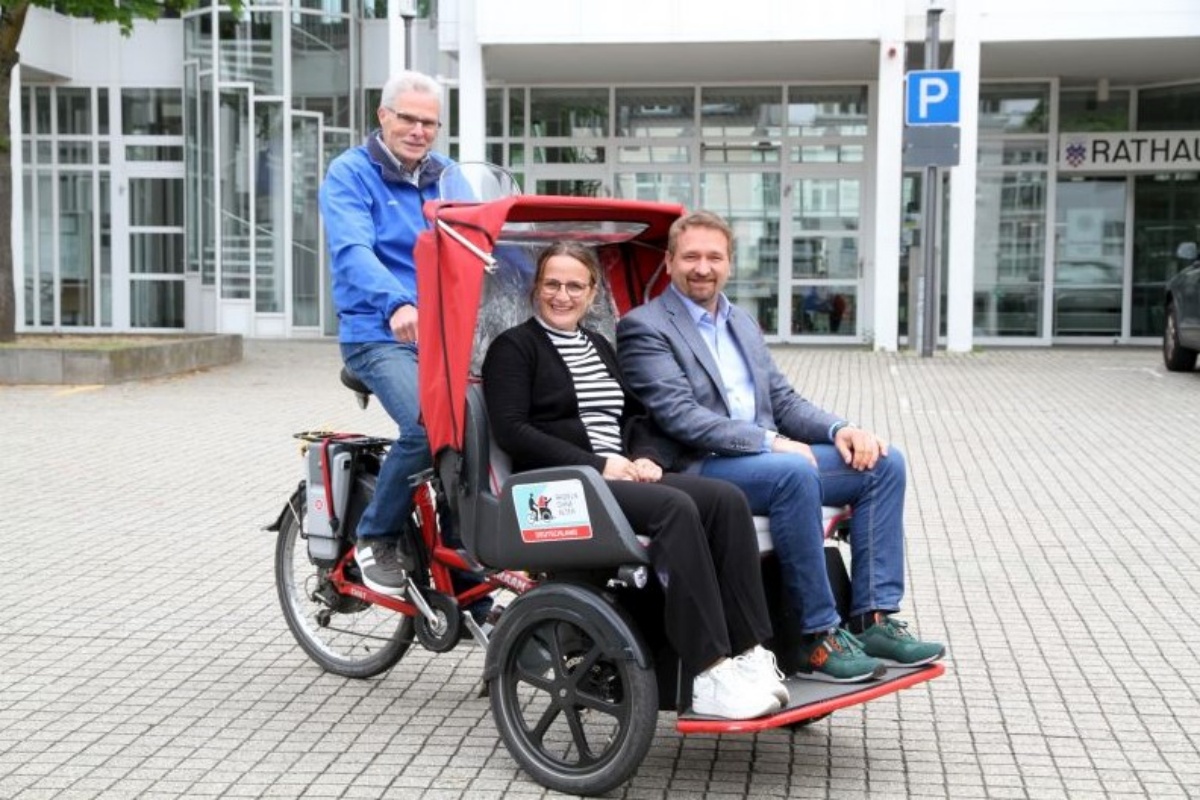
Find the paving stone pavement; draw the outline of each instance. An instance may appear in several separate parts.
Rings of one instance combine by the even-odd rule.
[[[909,588],[904,613],[922,635],[948,642],[947,674],[939,680],[834,715],[803,730],[727,736],[679,736],[666,713],[640,772],[614,797],[934,797],[963,798],[1200,797],[1200,635],[1192,628],[1200,601],[1200,374],[1166,374],[1150,349],[995,350],[931,358],[836,349],[779,348],[780,365],[808,396],[903,445],[911,467],[908,521]],[[483,654],[473,646],[434,656],[415,646],[390,674],[360,682],[323,674],[296,646],[279,612],[272,578],[272,535],[262,531],[301,477],[295,430],[325,427],[386,434],[391,426],[377,408],[362,413],[336,381],[337,349],[331,342],[248,342],[242,364],[174,378],[105,387],[0,387],[0,415],[6,423],[0,482],[10,576],[0,589],[0,798],[96,797],[529,798],[551,795],[520,772],[498,739],[486,702],[476,696]]]

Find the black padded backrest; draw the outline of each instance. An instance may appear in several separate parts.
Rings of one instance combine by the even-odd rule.
[[[488,465],[491,443],[486,408],[481,385],[477,383],[468,384],[466,399],[466,421],[464,441],[465,477],[469,491],[473,493],[490,489],[488,478]]]
[[[482,388],[477,382],[467,386],[464,439],[461,468],[455,489],[461,540],[468,553],[477,560],[481,560],[480,537],[488,535],[494,526],[496,517],[498,484],[494,484],[490,477],[490,459],[493,451]]]

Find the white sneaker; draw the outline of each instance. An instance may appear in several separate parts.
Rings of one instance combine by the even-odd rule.
[[[778,667],[775,654],[759,645],[734,658],[742,674],[752,682],[769,690],[782,706],[786,707],[791,700],[784,682],[785,677]]]
[[[774,712],[780,708],[779,700],[771,693],[748,679],[734,659],[724,659],[716,665],[696,676],[693,683],[692,712],[698,715],[731,719],[750,719]]]

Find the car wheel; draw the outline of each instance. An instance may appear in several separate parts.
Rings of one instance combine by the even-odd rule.
[[[1167,307],[1166,320],[1163,343],[1163,357],[1165,366],[1169,371],[1178,372],[1192,371],[1196,366],[1198,354],[1196,350],[1185,347],[1180,344],[1179,339],[1176,307],[1172,304]]]

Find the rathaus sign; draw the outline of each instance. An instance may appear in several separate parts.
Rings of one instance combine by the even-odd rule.
[[[1058,168],[1064,172],[1190,171],[1200,169],[1200,132],[1139,132],[1092,134],[1071,133],[1060,135],[1058,151]]]

